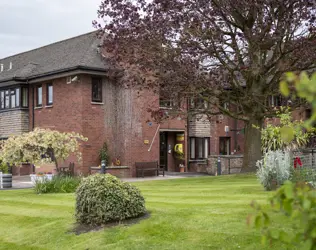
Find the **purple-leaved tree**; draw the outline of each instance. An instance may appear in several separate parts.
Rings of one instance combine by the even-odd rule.
[[[124,70],[120,77],[122,84],[158,91],[164,98],[200,98],[209,104],[200,107],[198,112],[210,116],[221,113],[245,122],[246,126],[243,170],[254,169],[255,163],[261,156],[260,130],[252,126],[262,127],[265,117],[273,115],[276,111],[267,105],[267,98],[278,93],[280,79],[285,72],[307,70],[315,67],[316,57],[316,35],[315,31],[316,21],[315,15],[316,9],[314,0],[171,0],[103,0],[98,11],[100,22],[94,21],[94,26],[104,32],[104,50],[108,59]],[[232,108],[226,109],[222,104],[229,102]]]

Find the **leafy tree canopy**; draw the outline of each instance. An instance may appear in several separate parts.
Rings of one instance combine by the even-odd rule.
[[[311,69],[315,67],[316,55],[316,34],[315,1],[311,0],[197,0],[150,0],[103,0],[98,11],[99,19],[104,20],[93,24],[104,33],[104,56],[114,64],[125,70],[120,79],[126,86],[137,86],[159,92],[161,97],[168,99],[188,97],[201,98],[210,105],[202,105],[197,112],[210,115],[222,113],[246,122],[246,136],[244,166],[254,167],[256,160],[260,159],[260,130],[253,129],[252,125],[262,126],[264,118],[275,114],[275,110],[267,105],[267,96],[279,94],[278,83],[285,72]],[[235,108],[227,109],[222,106],[228,101]]]
[[[76,155],[79,162],[81,159],[81,153],[79,150],[79,141],[87,141],[88,139],[74,132],[68,133],[64,133],[52,130],[36,128],[34,131],[17,136],[12,136],[7,140],[2,142],[0,153],[0,157],[2,161],[11,164],[18,164],[27,162],[35,164],[48,163],[54,162],[58,170],[58,160],[66,160],[72,153]]]

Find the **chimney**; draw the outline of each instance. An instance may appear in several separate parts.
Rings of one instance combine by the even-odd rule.
[[[8,71],[12,69],[12,62],[10,62]]]
[[[4,68],[4,65],[2,64],[0,64],[0,72],[2,72]]]

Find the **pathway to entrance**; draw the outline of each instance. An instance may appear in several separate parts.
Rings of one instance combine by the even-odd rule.
[[[166,180],[184,178],[193,177],[197,177],[204,176],[198,173],[169,173],[171,174],[166,173],[165,177],[161,176],[157,176],[141,178],[124,178],[121,180],[128,182],[132,182],[151,181]],[[30,179],[30,176],[13,176],[13,188],[11,189],[20,189],[31,188],[34,186],[33,185]]]

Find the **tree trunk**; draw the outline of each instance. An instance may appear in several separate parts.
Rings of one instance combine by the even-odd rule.
[[[241,171],[242,173],[249,172],[255,172],[256,170],[256,162],[261,159],[262,155],[261,148],[261,129],[263,125],[263,118],[259,119],[253,118],[252,117],[246,125],[245,133],[244,148],[244,154],[243,165]],[[254,125],[260,129],[254,127],[252,126]]]

